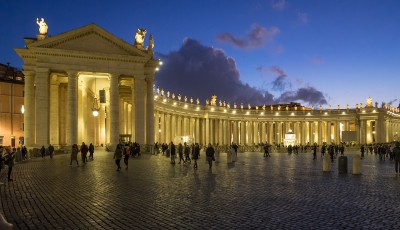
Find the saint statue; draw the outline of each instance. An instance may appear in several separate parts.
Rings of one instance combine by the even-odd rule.
[[[196,102],[196,104],[199,105],[200,103],[200,101],[197,97]]]
[[[250,102],[248,105],[248,108],[250,111],[251,107]]]
[[[370,97],[368,97],[366,101],[367,101],[366,107],[372,107],[372,98]]]
[[[157,88],[157,94],[160,94],[160,89],[158,85]]]
[[[320,111],[321,110],[323,109],[321,104],[319,107]]]
[[[185,104],[187,101],[187,97],[185,95],[184,100]]]
[[[219,100],[219,106],[222,107],[222,102],[223,101]]]
[[[295,105],[294,110],[297,111],[297,105]]]
[[[273,111],[273,105],[271,105],[270,108],[271,111]]]
[[[226,106],[226,102],[224,100],[223,102],[224,108]]]
[[[243,109],[244,105],[243,107],[243,103],[241,103],[241,109]]]
[[[38,17],[36,22],[39,26],[39,34],[42,35],[47,35],[48,26],[47,25],[44,19],[45,18],[41,18],[40,22],[39,20]]]
[[[167,91],[167,96],[169,99],[170,95],[170,91]]]
[[[237,106],[236,101],[234,104],[234,107],[236,110]]]
[[[206,105],[209,105],[209,101],[210,100],[206,99]]]
[[[182,95],[178,94],[178,100],[181,101],[181,96]]]
[[[213,107],[214,106],[216,105],[217,97],[218,96],[214,95],[210,97],[212,98],[211,99],[210,103]]]
[[[147,30],[146,29],[142,29],[138,28],[135,36],[135,42],[134,44],[137,48],[142,49],[144,48],[144,44],[145,36],[147,32]]]
[[[190,101],[191,105],[193,102],[193,98],[191,96]]]
[[[266,107],[265,105],[265,103],[262,108],[265,112]]]
[[[227,108],[230,109],[230,103],[227,103]]]
[[[161,92],[161,96],[164,96],[164,90],[162,88]]]
[[[176,94],[172,93],[172,99],[175,99],[175,95]]]
[[[150,34],[149,39],[149,44],[146,48],[147,51],[152,51],[154,47],[154,42],[152,34]]]
[[[258,110],[258,108],[260,107],[256,106],[256,110]]]

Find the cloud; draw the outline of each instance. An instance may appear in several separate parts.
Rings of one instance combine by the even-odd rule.
[[[284,0],[276,0],[272,2],[272,8],[278,10],[284,10],[286,7],[286,1]]]
[[[309,20],[309,17],[307,13],[302,12],[298,12],[297,15],[299,21],[303,24],[307,24]]]
[[[282,102],[297,101],[302,101],[308,104],[324,104],[325,99],[322,93],[311,87],[298,89],[296,92],[291,91],[285,91],[277,98],[268,88],[254,88],[240,80],[240,73],[233,58],[227,56],[223,50],[203,45],[194,39],[185,39],[179,50],[171,52],[167,54],[157,54],[157,58],[161,57],[164,63],[157,74],[155,84],[161,88],[176,95],[180,94],[194,99],[199,98],[202,104],[213,95],[217,95],[217,100],[228,101],[232,107],[235,101],[239,106],[241,103],[254,105],[273,104]],[[273,72],[275,76],[272,82],[272,88],[283,90],[287,88],[288,84],[286,72],[281,68],[274,66],[267,68],[261,66],[256,69],[262,74]],[[271,84],[265,84],[270,86]]]
[[[393,105],[394,103],[398,101],[398,99],[393,99],[390,101],[386,103],[389,105]]]
[[[176,94],[186,95],[188,98],[193,97],[193,99],[199,98],[204,105],[206,99],[215,94],[218,100],[230,102],[232,107],[233,102],[239,103],[264,104],[269,99],[264,96],[264,92],[258,90],[244,83],[240,79],[240,74],[234,59],[227,57],[223,50],[205,46],[201,44],[197,41],[192,39],[186,39],[181,47],[178,51],[174,51],[168,54],[163,57],[164,64],[160,69],[156,77],[156,84],[166,91],[168,90]],[[268,97],[271,95],[267,94]]]
[[[277,100],[278,103],[287,103],[297,101],[301,101],[306,103],[310,105],[323,105],[327,104],[325,97],[322,92],[317,90],[313,87],[307,86],[309,87],[304,87],[300,88],[295,91],[288,91],[283,93]]]
[[[276,35],[280,32],[278,28],[274,27],[266,28],[254,23],[251,29],[248,33],[246,38],[240,38],[226,32],[221,34],[217,36],[217,40],[224,43],[230,43],[234,45],[235,47],[243,49],[249,49],[261,47],[265,42],[269,42],[273,40]]]

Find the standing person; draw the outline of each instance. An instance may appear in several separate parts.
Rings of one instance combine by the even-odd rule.
[[[361,145],[361,150],[360,148],[361,154],[361,159],[364,159],[364,155],[365,149],[364,145]]]
[[[131,146],[129,145],[125,147],[124,150],[124,162],[126,166],[126,169],[128,169],[128,163],[131,153]]]
[[[83,141],[81,147],[82,148],[80,148],[82,160],[84,165],[85,164],[87,163],[87,159],[88,147]]]
[[[315,142],[312,148],[313,154],[313,160],[316,160],[317,158],[317,145]]]
[[[171,141],[170,148],[171,154],[170,152],[171,156],[171,164],[175,164],[175,161],[176,151],[174,143]]]
[[[48,151],[51,159],[52,157],[53,159],[54,147],[50,144],[48,148]]]
[[[266,143],[263,148],[264,148],[264,157],[270,157],[269,148],[269,147],[268,143]]]
[[[89,146],[89,150],[90,156],[89,154],[89,159],[93,160],[94,148],[94,146],[91,142]]]
[[[184,143],[184,148],[185,162],[189,162],[189,164],[191,164],[191,160],[189,155],[190,153],[190,149],[187,143],[185,141]]]
[[[21,152],[22,152],[22,156],[23,160],[26,160],[27,158],[27,150],[26,146],[23,146]]]
[[[44,146],[42,146],[40,150],[41,156],[43,158],[45,158],[46,150]]]
[[[11,179],[11,175],[14,164],[14,163],[16,148],[13,148],[11,152],[10,150],[9,152],[6,157],[7,157],[8,173],[8,182],[13,181],[13,179]]]
[[[198,167],[197,162],[197,161],[199,157],[200,152],[200,148],[198,143],[197,142],[194,146],[193,155],[194,164],[194,168],[197,168]]]
[[[123,154],[122,149],[120,144],[118,144],[114,153],[114,157],[116,165],[117,165],[117,170],[115,171],[120,171],[121,168],[120,163],[121,159]]]
[[[207,148],[206,150],[206,154],[207,160],[209,164],[209,169],[213,168],[212,167],[212,161],[216,160],[215,159],[214,155],[215,153],[214,149],[210,143],[209,143]]]
[[[184,164],[185,162],[185,161],[183,157],[183,147],[181,143],[179,143],[178,148],[179,161],[178,164],[181,164],[182,160]]]
[[[330,156],[332,162],[334,162],[334,160],[335,148],[333,144],[331,144],[328,149]]]
[[[395,168],[396,174],[400,173],[400,142],[397,141],[395,144],[395,146],[392,151],[393,151],[395,162]]]
[[[79,166],[78,159],[77,161],[78,152],[79,152],[77,144],[73,144],[72,146],[71,157],[70,166],[72,166],[72,161],[76,161],[77,165],[78,166]]]

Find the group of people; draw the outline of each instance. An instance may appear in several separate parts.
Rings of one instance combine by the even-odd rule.
[[[78,153],[81,152],[81,159],[83,164],[85,164],[88,162],[88,158],[87,154],[89,153],[89,159],[92,160],[94,159],[94,146],[91,142],[89,146],[86,145],[85,142],[82,142],[82,144],[79,148],[77,144],[73,144],[72,147],[71,155],[70,166],[72,166],[72,162],[75,161],[79,167],[78,157]]]
[[[124,160],[124,163],[126,167],[126,169],[128,169],[129,159],[131,157],[139,157],[140,155],[140,147],[139,143],[135,142],[130,142],[123,144],[124,143],[120,143],[116,146],[116,150],[114,152],[114,156],[115,162],[117,166],[117,171],[121,171],[121,167],[120,163],[123,156]]]

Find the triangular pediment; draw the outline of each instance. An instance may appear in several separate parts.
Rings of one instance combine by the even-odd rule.
[[[29,44],[28,47],[48,48],[53,49],[71,51],[79,51],[87,53],[91,53],[113,55],[118,55],[141,56],[147,56],[146,52],[141,50],[117,37],[105,30],[94,24],[89,25],[54,36],[45,38],[45,39]]]

